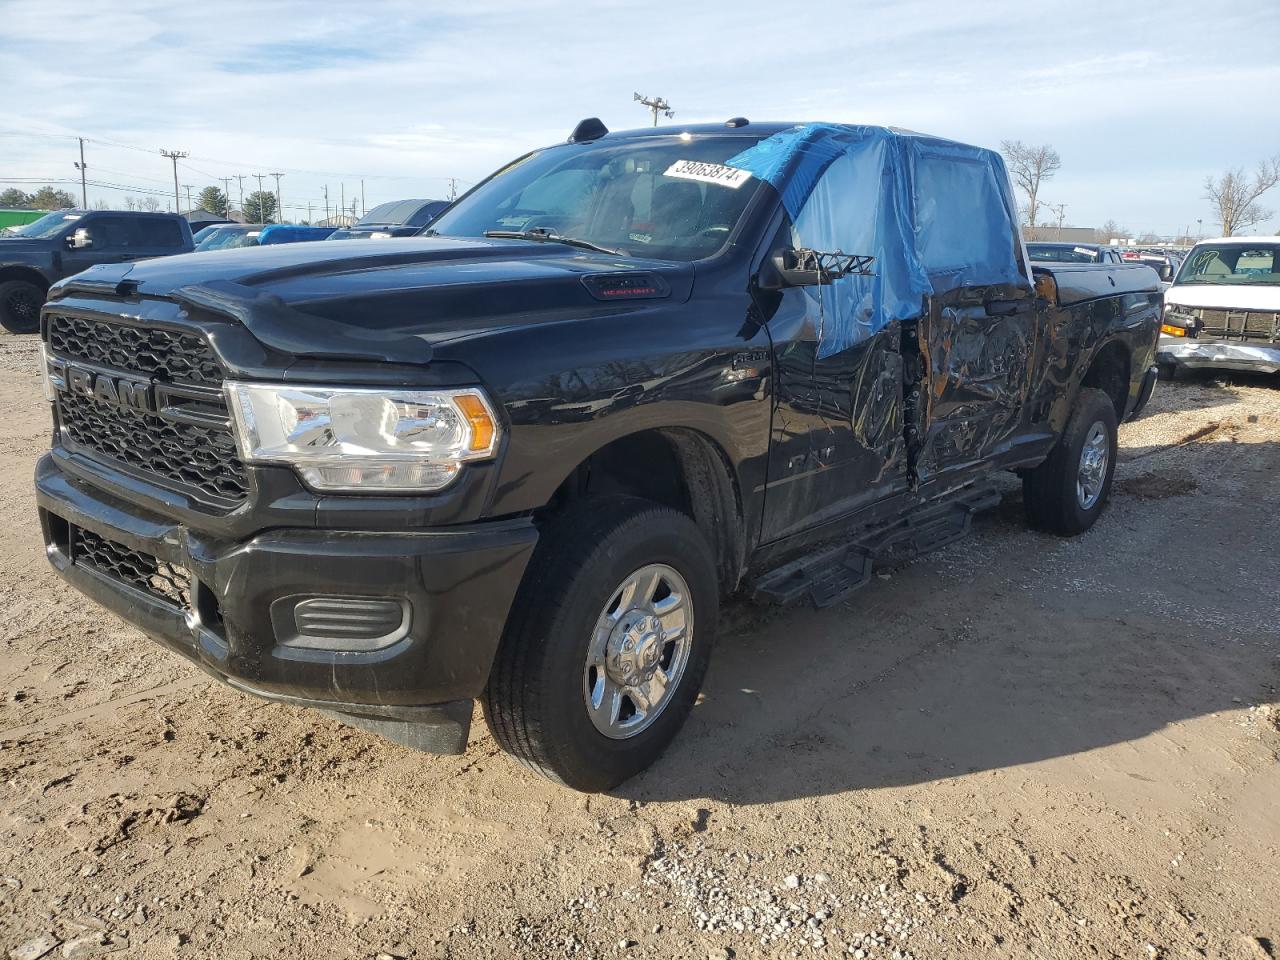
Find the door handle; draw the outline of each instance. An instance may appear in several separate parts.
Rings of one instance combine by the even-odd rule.
[[[985,312],[990,316],[1009,316],[1018,313],[1022,308],[1025,301],[1019,300],[989,300],[984,303]]]

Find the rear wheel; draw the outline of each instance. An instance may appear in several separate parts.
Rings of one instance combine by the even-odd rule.
[[[1095,388],[1081,388],[1074,411],[1060,440],[1044,463],[1023,475],[1024,501],[1028,520],[1033,527],[1064,536],[1073,536],[1090,528],[1100,514],[1109,496],[1117,456],[1117,422],[1114,404],[1106,392]]]
[[[38,331],[40,310],[45,301],[45,291],[37,284],[24,280],[12,280],[0,284],[0,326],[12,333],[31,333]]]
[[[545,527],[510,619],[483,698],[486,721],[500,746],[540,773],[581,791],[610,789],[650,765],[679,731],[697,695],[710,658],[718,617],[718,582],[712,553],[693,521],[677,511],[630,498],[586,503]]]

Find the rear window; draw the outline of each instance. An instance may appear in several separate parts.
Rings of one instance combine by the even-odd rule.
[[[1029,260],[1037,262],[1082,263],[1094,263],[1099,261],[1099,252],[1086,247],[1078,247],[1065,245],[1029,243],[1027,247]]]

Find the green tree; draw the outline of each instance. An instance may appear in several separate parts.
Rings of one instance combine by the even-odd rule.
[[[0,208],[11,209],[30,209],[30,196],[20,189],[14,188],[9,188],[0,193]]]
[[[29,198],[32,208],[47,210],[60,210],[74,207],[76,202],[73,196],[65,190],[57,189],[51,186],[44,186]]]
[[[208,186],[203,189],[199,195],[197,206],[201,209],[222,216],[227,216],[229,207],[228,199],[224,191],[215,186]]]
[[[243,209],[246,222],[268,224],[276,222],[276,200],[274,194],[265,190],[251,192],[244,200]]]

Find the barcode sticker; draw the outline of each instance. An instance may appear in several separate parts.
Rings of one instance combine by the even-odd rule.
[[[724,165],[687,160],[680,160],[671,165],[663,174],[668,177],[706,182],[737,189],[753,177],[749,172]]]

